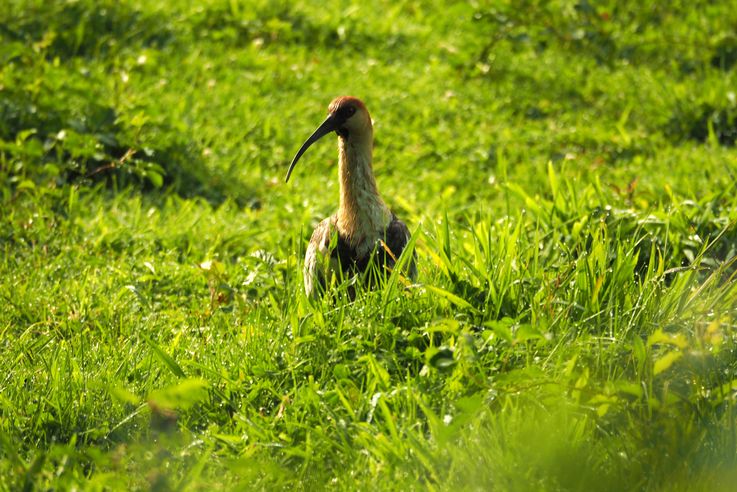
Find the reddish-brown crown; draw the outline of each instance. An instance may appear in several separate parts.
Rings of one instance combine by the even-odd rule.
[[[353,96],[341,96],[334,99],[330,104],[328,109],[329,113],[334,113],[340,109],[347,106],[354,106],[356,110],[362,109],[368,116],[367,108],[364,103],[359,99]]]

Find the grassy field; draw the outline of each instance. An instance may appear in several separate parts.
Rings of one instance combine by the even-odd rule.
[[[737,11],[731,2],[542,1],[464,3],[228,1],[6,0],[0,19],[0,490],[318,490],[732,490],[737,480]],[[329,100],[344,93],[362,97],[374,117],[376,173],[382,195],[414,233],[420,265],[416,285],[396,275],[383,287],[348,300],[344,284],[322,301],[310,302],[303,293],[300,264],[313,226],[337,207],[336,148],[328,139],[309,151],[288,185],[282,182],[291,156],[324,116]]]

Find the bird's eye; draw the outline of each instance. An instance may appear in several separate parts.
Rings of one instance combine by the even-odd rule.
[[[348,106],[346,112],[347,116],[352,116],[355,112],[356,110],[354,106]]]

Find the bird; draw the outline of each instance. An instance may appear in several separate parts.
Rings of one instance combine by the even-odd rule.
[[[351,96],[336,97],[329,105],[327,117],[298,150],[290,164],[284,182],[288,182],[296,164],[308,148],[326,135],[335,132],[338,138],[338,170],[340,190],[340,200],[337,212],[319,223],[312,234],[306,250],[303,272],[304,288],[308,297],[316,297],[325,289],[331,275],[336,275],[338,279],[349,278],[357,274],[364,274],[372,264],[376,267],[366,277],[370,286],[376,285],[383,275],[391,271],[410,241],[411,234],[406,224],[393,213],[383,200],[378,190],[373,170],[373,123],[365,104],[358,98]],[[413,282],[417,277],[416,254],[414,250],[403,272]],[[350,295],[355,296],[351,286]]]

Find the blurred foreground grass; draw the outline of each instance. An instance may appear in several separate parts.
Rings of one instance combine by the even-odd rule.
[[[0,486],[9,489],[249,489],[257,488],[577,490],[729,490],[737,480],[736,349],[737,141],[737,13],[729,2],[618,2],[340,3],[208,1],[178,3],[12,0],[0,14],[0,247]],[[343,297],[311,305],[302,294],[300,262],[311,227],[338,205],[334,145],[317,145],[288,186],[281,184],[290,156],[323,116],[328,101],[343,93],[364,98],[376,123],[376,175],[385,198],[418,235],[420,283],[407,286],[400,279],[351,303]]]

